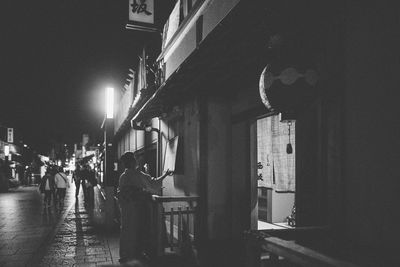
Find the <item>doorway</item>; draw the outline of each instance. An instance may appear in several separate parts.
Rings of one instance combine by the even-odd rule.
[[[279,113],[264,117],[258,118],[252,126],[253,130],[251,135],[254,150],[252,160],[251,166],[256,166],[257,170],[253,172],[253,179],[257,180],[251,193],[257,200],[257,213],[255,211],[257,223],[252,224],[259,230],[266,229],[271,229],[290,228],[294,226],[295,200],[296,185],[295,168],[296,142],[295,138],[296,126],[294,120],[283,120]]]

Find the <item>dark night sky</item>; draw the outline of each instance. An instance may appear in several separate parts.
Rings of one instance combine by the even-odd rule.
[[[124,0],[41,0],[37,1],[25,0],[6,0],[1,6],[1,52],[0,123],[14,127],[22,132],[25,142],[40,150],[50,139],[62,142],[80,142],[82,133],[99,134],[100,126],[103,118],[104,106],[103,93],[106,86],[122,87],[127,76],[127,71],[134,63],[140,39],[139,35],[125,29],[128,10],[128,2]]]

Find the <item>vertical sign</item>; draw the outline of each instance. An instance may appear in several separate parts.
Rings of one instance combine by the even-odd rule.
[[[129,0],[129,21],[125,28],[143,31],[158,31],[154,26],[155,22],[154,17],[154,0]]]
[[[14,142],[13,137],[14,137],[13,128],[7,128],[7,141],[8,143],[12,143]]]
[[[154,0],[129,0],[129,20],[131,21],[145,23],[154,24]]]

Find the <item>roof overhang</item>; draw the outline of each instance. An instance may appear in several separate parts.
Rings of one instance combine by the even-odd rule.
[[[257,4],[250,4],[246,1],[240,1],[231,11],[182,63],[179,67],[133,114],[131,119],[137,122],[159,116],[184,99],[196,95],[214,93],[229,97],[236,88],[258,88],[259,77],[266,64],[272,60],[277,55],[272,55],[269,48],[271,37],[278,33],[290,36],[291,40],[306,39],[314,46],[313,39],[326,31],[325,23],[330,20],[338,9],[324,3],[316,2],[315,9],[310,10],[301,3],[287,2],[254,1]],[[315,47],[323,46],[323,44],[315,43]]]

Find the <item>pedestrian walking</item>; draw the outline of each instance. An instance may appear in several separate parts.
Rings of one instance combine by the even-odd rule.
[[[31,177],[31,168],[29,167],[27,167],[24,173],[24,184],[26,185],[30,185],[31,183],[30,179]]]
[[[75,197],[78,198],[81,184],[81,180],[82,180],[81,176],[82,167],[78,164],[76,164],[75,167],[75,171],[73,172],[72,181],[74,184],[75,182]]]
[[[94,186],[98,185],[97,184],[97,181],[95,177],[95,173],[93,169],[91,168],[89,164],[85,164],[81,173],[82,180],[85,184],[85,186],[82,185],[84,192],[84,196],[85,204],[92,205],[94,204]]]
[[[53,175],[51,170],[50,167],[48,167],[45,174],[42,178],[40,184],[39,189],[42,194],[44,194],[44,203],[45,207],[50,207],[51,205],[51,201],[52,197],[54,197],[55,188],[55,184],[54,175]]]
[[[91,174],[90,167],[88,164],[84,164],[86,165],[83,165],[81,170],[80,175],[82,189],[84,196],[84,201],[89,204],[88,189],[91,185],[89,181]]]
[[[162,175],[156,178],[144,173],[136,168],[136,162],[134,153],[130,152],[125,152],[121,157],[121,161],[124,166],[125,170],[119,178],[119,189],[118,194],[121,213],[120,249],[120,262],[123,263],[127,262],[133,259],[141,259],[144,255],[144,249],[145,235],[148,224],[146,221],[146,205],[150,199],[151,194],[157,194],[157,183],[172,173],[168,170]]]
[[[95,171],[91,168],[89,166],[89,171],[87,179],[87,184],[86,182],[87,187],[87,191],[88,203],[89,204],[93,206],[94,204],[94,187],[97,186],[98,183],[96,177]]]
[[[66,193],[66,188],[69,187],[68,179],[66,174],[63,171],[62,167],[59,167],[57,172],[54,177],[55,181],[56,188],[56,192],[57,198],[59,202],[60,207],[63,206]]]

